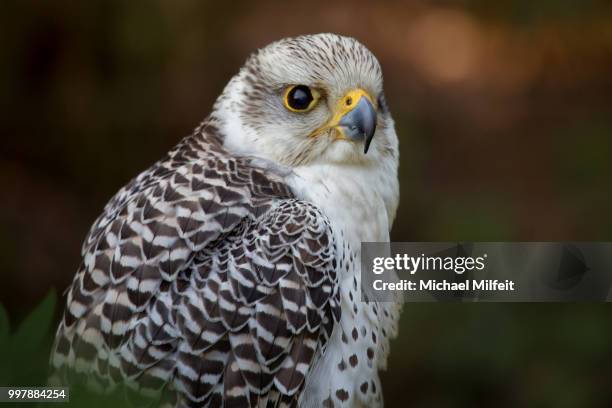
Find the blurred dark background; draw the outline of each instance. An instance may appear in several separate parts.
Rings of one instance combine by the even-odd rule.
[[[378,56],[385,74],[387,98],[396,121],[401,147],[401,205],[392,235],[396,241],[507,240],[612,240],[612,194],[612,2],[590,0],[490,1],[486,0],[385,2],[308,0],[297,3],[264,1],[240,2],[91,0],[86,2],[21,0],[4,2],[0,16],[0,179],[2,190],[0,205],[0,302],[7,308],[13,329],[53,287],[61,294],[78,266],[81,239],[110,196],[136,174],[158,159],[208,113],[214,100],[251,51],[274,40],[298,34],[329,31],[357,37]],[[581,407],[612,406],[612,308],[604,304],[413,304],[405,306],[401,326],[383,382],[388,407]]]

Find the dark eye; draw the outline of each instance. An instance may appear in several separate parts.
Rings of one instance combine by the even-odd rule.
[[[286,108],[295,112],[302,112],[310,110],[316,103],[319,97],[319,93],[305,85],[297,85],[287,88],[285,93],[284,102]]]

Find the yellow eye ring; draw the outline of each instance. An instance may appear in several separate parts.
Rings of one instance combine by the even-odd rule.
[[[293,112],[306,112],[312,109],[318,101],[320,97],[320,92],[305,85],[294,85],[288,87],[285,91],[283,101],[286,108]]]

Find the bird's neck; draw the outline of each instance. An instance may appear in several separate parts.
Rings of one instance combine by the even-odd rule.
[[[334,225],[338,226],[354,248],[359,248],[360,242],[375,241],[389,241],[389,231],[394,218],[399,196],[396,170],[391,162],[388,169],[382,166],[374,166],[368,167],[351,165],[329,164],[313,164],[296,167],[286,180],[298,198],[312,202],[320,207]]]

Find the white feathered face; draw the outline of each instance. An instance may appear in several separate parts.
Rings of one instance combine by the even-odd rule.
[[[379,63],[369,50],[354,39],[331,34],[320,34],[282,40],[268,46],[251,56],[240,72],[230,83],[215,106],[216,115],[226,123],[229,144],[241,151],[259,155],[281,164],[295,166],[311,163],[365,163],[382,159],[384,155],[397,153],[397,142],[393,124],[384,99],[382,75]]]

